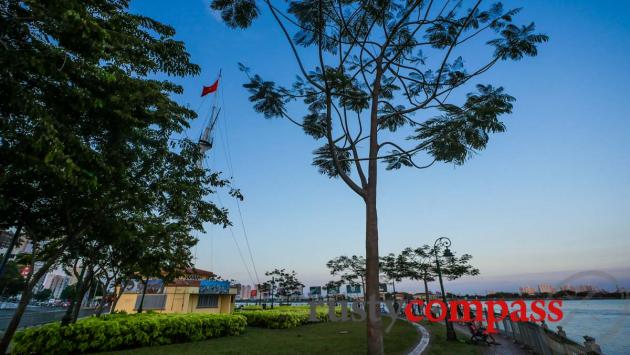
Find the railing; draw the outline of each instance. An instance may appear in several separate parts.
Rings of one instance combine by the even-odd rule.
[[[515,322],[508,317],[499,321],[495,321],[495,327],[499,333],[532,350],[535,354],[546,355],[585,355],[602,354],[600,346],[596,343],[594,338],[586,336],[584,344],[580,344],[570,339],[564,335],[553,332],[539,325],[532,322]],[[486,320],[488,311],[484,309],[484,315]],[[495,319],[500,318],[500,314],[495,313]]]
[[[501,320],[495,320],[495,329],[503,336],[514,341],[530,350],[534,353],[540,355],[602,355],[601,347],[597,344],[594,338],[585,335],[585,342],[582,344],[570,339],[564,335],[553,332],[539,325],[532,322],[514,322],[509,316]],[[442,309],[438,307],[431,310],[435,317],[441,316]],[[483,319],[488,319],[488,310],[483,308]],[[475,316],[473,309],[470,312],[470,318],[474,320]],[[495,312],[495,319],[501,318],[500,314]],[[455,309],[451,311],[457,312]]]

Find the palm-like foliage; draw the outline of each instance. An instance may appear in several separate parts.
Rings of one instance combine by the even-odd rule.
[[[500,119],[511,112],[514,99],[501,88],[474,81],[501,61],[516,60],[537,54],[537,45],[548,40],[547,35],[535,33],[534,24],[520,27],[512,22],[520,9],[506,9],[498,2],[486,6],[479,0],[462,1],[404,0],[293,0],[283,3],[270,0],[212,0],[211,7],[220,11],[228,26],[246,28],[265,10],[277,23],[299,67],[297,78],[291,85],[280,85],[251,74],[249,69],[241,65],[250,80],[245,86],[251,93],[250,100],[256,110],[266,116],[287,119],[319,142],[320,148],[314,150],[313,164],[322,174],[340,179],[366,202],[366,295],[375,302],[378,297],[378,231],[376,206],[378,163],[383,162],[388,170],[410,167],[424,169],[439,161],[461,165],[475,152],[485,149],[490,134],[505,131],[505,126]],[[383,352],[378,312],[368,312],[368,352],[375,355]],[[476,42],[488,45],[485,61],[479,62],[485,52],[474,46],[476,64],[469,66],[463,55],[469,45]],[[470,84],[478,84],[472,92]],[[457,94],[468,91],[468,95]]]
[[[520,9],[505,9],[501,3],[495,3],[482,10],[481,0],[470,4],[471,8],[465,9],[462,1],[440,5],[425,1],[321,0],[290,1],[283,9],[270,1],[214,0],[211,7],[220,11],[227,24],[233,27],[247,28],[260,14],[262,8],[269,10],[284,30],[300,66],[301,74],[289,89],[253,74],[245,86],[250,92],[254,108],[268,118],[277,117],[287,118],[317,140],[324,140],[324,145],[315,152],[314,164],[323,174],[342,178],[358,191],[363,186],[360,181],[350,181],[347,161],[353,163],[355,172],[365,170],[363,164],[372,159],[385,161],[388,169],[427,166],[413,162],[424,152],[429,163],[433,160],[461,164],[473,153],[486,147],[490,133],[502,132],[505,128],[499,117],[511,113],[514,98],[505,93],[502,87],[481,84],[462,101],[453,91],[488,70],[498,62],[537,55],[537,45],[548,40],[547,35],[535,33],[535,25],[517,26],[512,21]],[[475,68],[466,68],[463,57],[452,54],[476,38],[487,38],[497,36],[485,41],[494,51],[488,53],[488,62]],[[317,64],[310,72],[306,69],[299,51],[299,47],[312,47],[318,51]],[[393,133],[409,127],[408,141],[410,145],[396,147],[385,140],[387,131]],[[301,100],[307,109],[299,119],[287,111],[286,104]],[[374,135],[384,138],[375,151],[361,151],[361,143]],[[377,132],[372,131],[365,121],[374,118],[378,121]],[[337,149],[347,152],[347,157],[331,153]],[[434,113],[434,117],[422,113],[424,121],[417,118],[422,111]],[[330,154],[322,156],[322,150],[330,150]],[[424,53],[431,53],[435,56],[431,59]]]

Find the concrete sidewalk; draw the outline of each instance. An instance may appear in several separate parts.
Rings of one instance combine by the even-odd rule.
[[[510,339],[499,334],[493,334],[493,337],[498,344],[499,345],[484,346],[486,345],[478,345],[485,348],[483,354],[486,355],[530,355],[531,353],[521,348]],[[455,328],[459,333],[464,334],[469,338],[471,334],[467,327],[463,326],[459,324],[454,324]]]

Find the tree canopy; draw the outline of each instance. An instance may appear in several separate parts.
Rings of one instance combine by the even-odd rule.
[[[546,35],[537,32],[534,23],[517,24],[514,19],[521,9],[504,7],[500,2],[482,4],[482,0],[468,1],[398,0],[296,0],[278,3],[270,0],[211,0],[212,9],[219,11],[224,22],[231,28],[248,28],[264,11],[277,25],[297,65],[296,78],[292,83],[279,83],[256,74],[245,65],[240,65],[248,78],[244,85],[254,109],[268,119],[286,119],[319,143],[314,151],[312,164],[325,176],[340,179],[366,203],[366,299],[375,305],[368,307],[368,354],[383,354],[382,325],[377,307],[379,275],[378,228],[376,201],[379,162],[389,171],[406,167],[424,169],[438,162],[460,165],[477,152],[486,148],[491,134],[505,131],[504,116],[512,112],[515,100],[503,87],[480,81],[481,76],[500,62],[517,60],[538,55],[538,45],[549,40]],[[475,51],[474,60],[465,58],[466,51]]]
[[[33,245],[31,263],[40,262],[42,266],[30,273],[17,311],[2,339],[0,351],[5,351],[38,280],[53,266],[79,264],[86,280],[80,280],[75,297],[81,298],[95,275],[121,270],[118,275],[128,277],[136,272],[150,274],[141,266],[150,265],[173,275],[176,270],[190,265],[191,259],[189,248],[197,242],[192,231],[203,230],[203,222],[225,225],[229,224],[227,212],[205,199],[218,188],[229,188],[229,182],[218,173],[205,169],[198,164],[201,154],[196,143],[186,138],[174,138],[189,127],[189,121],[196,118],[196,113],[174,101],[172,96],[183,93],[183,88],[169,80],[155,79],[157,73],[178,77],[199,74],[199,66],[191,62],[183,42],[174,39],[175,29],[146,16],[129,13],[127,0],[99,0],[87,2],[76,0],[49,1],[7,0],[0,4],[0,164],[0,227],[22,229]],[[237,190],[229,190],[233,195],[241,197]],[[110,258],[118,258],[110,263],[102,262]],[[159,263],[148,262],[160,256]]]
[[[340,282],[355,286],[362,286],[362,292],[365,292],[366,264],[366,259],[362,256],[353,255],[349,257],[344,255],[335,258],[328,261],[326,265],[329,270],[331,275],[340,277]]]
[[[298,296],[302,295],[304,285],[298,280],[296,271],[287,271],[284,269],[275,269],[264,273],[267,276],[271,276],[272,280],[267,281],[265,284],[264,289],[274,292],[276,296],[285,297],[288,302],[291,296]]]

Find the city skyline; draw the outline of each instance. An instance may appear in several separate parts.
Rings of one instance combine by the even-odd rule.
[[[487,148],[460,168],[442,164],[425,171],[384,172],[381,179],[379,209],[381,255],[431,243],[439,236],[451,237],[455,252],[473,254],[472,263],[481,269],[481,276],[452,284],[484,289],[523,273],[617,269],[628,266],[630,198],[630,152],[628,112],[623,93],[630,91],[630,71],[625,63],[627,51],[616,44],[630,40],[630,21],[622,15],[630,4],[596,3],[563,4],[534,1],[527,3],[522,16],[536,15],[537,29],[550,35],[552,45],[543,47],[538,57],[499,67],[479,80],[503,86],[517,99],[513,115],[506,117],[507,133],[493,136]],[[158,0],[150,4],[132,3],[133,10],[172,24],[203,71],[201,76],[176,80],[186,91],[177,100],[196,109],[201,102],[199,95],[202,85],[211,85],[220,69],[224,72],[219,91],[224,120],[219,123],[215,147],[210,153],[206,163],[230,176],[246,197],[239,207],[224,193],[218,202],[230,209],[234,226],[232,232],[210,225],[195,251],[197,266],[246,283],[252,283],[240,260],[231,232],[250,263],[237,208],[241,209],[259,277],[266,271],[278,267],[296,270],[306,284],[328,278],[325,262],[339,255],[364,254],[362,206],[341,183],[319,175],[311,164],[313,143],[284,122],[270,122],[253,111],[242,86],[246,79],[234,64],[241,61],[265,77],[283,84],[290,81],[295,70],[287,45],[280,40],[273,46],[261,46],[260,38],[280,38],[265,16],[254,25],[254,31],[229,31],[203,1],[180,3],[181,11],[169,11],[170,3]],[[186,135],[193,137],[200,133],[203,118],[195,121]],[[582,27],[582,19],[590,17],[589,28]],[[210,109],[207,101],[201,113]]]

